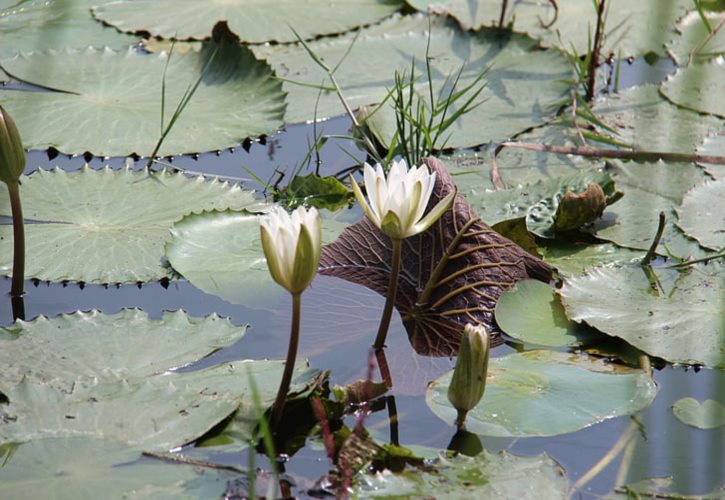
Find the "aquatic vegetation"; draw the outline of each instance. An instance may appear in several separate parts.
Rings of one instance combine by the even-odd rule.
[[[464,328],[456,363],[447,392],[448,399],[458,413],[456,420],[456,426],[460,429],[464,427],[467,413],[477,406],[483,396],[485,390],[488,368],[490,345],[489,336],[484,326],[467,324]]]

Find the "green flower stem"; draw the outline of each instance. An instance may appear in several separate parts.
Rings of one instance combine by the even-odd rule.
[[[399,277],[401,256],[402,240],[400,239],[391,238],[392,246],[392,255],[391,270],[387,296],[379,328],[373,347],[377,350],[381,349],[385,346],[385,342],[397,293]]]
[[[457,410],[457,417],[455,423],[456,426],[458,430],[464,430],[465,428],[465,423],[468,412],[467,410],[459,410],[461,409]]]
[[[287,357],[283,375],[277,395],[272,409],[270,421],[273,429],[276,428],[280,420],[293,374],[299,340],[300,321],[301,311],[301,293],[292,294],[292,322]]]
[[[23,295],[24,272],[25,266],[25,250],[24,223],[19,188],[19,184],[17,182],[7,184],[11,206],[12,217],[13,221],[13,244],[14,248],[11,293],[11,297],[19,297]]]

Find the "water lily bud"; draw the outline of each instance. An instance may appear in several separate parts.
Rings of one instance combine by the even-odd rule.
[[[25,154],[20,136],[15,124],[9,114],[0,105],[0,180],[8,184],[16,184],[25,166]]]
[[[351,177],[351,184],[356,198],[364,210],[369,220],[385,234],[391,238],[401,240],[425,231],[451,206],[455,196],[455,192],[450,193],[440,201],[424,216],[425,211],[435,186],[436,174],[431,174],[425,164],[408,170],[405,160],[394,161],[386,177],[380,164],[376,164],[375,169],[365,162],[364,169],[364,177],[367,196],[367,201],[356,181]]]
[[[319,214],[315,208],[306,209],[300,206],[290,214],[278,206],[272,209],[269,214],[260,218],[260,227],[262,244],[269,269],[274,280],[292,294],[299,294],[308,286],[316,274],[319,263],[321,247],[321,220]]]
[[[462,427],[467,413],[478,404],[484,393],[486,383],[489,355],[489,338],[486,329],[481,325],[467,324],[464,329],[456,364],[448,391],[448,398],[451,403],[458,411],[457,426]]]

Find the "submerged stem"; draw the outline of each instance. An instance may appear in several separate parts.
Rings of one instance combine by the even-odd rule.
[[[392,246],[392,257],[390,278],[389,282],[387,295],[383,313],[376,338],[373,347],[377,350],[384,347],[389,326],[396,297],[399,277],[402,243],[401,239],[391,238]]]
[[[283,375],[277,395],[272,409],[270,421],[273,429],[276,428],[282,415],[282,411],[284,406],[291,381],[296,357],[299,340],[300,321],[301,311],[301,293],[292,294],[292,322],[287,357]]]
[[[13,246],[14,250],[13,259],[13,265],[11,291],[11,297],[21,297],[23,294],[24,272],[25,266],[25,250],[24,223],[19,188],[19,184],[16,182],[7,184],[10,200],[13,224]]]

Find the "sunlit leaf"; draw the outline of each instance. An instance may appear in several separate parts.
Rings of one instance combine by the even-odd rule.
[[[688,236],[697,240],[701,245],[714,250],[719,250],[725,248],[725,212],[722,203],[725,198],[725,178],[721,180],[704,183],[692,189],[684,196],[682,204],[677,210],[679,220],[678,225]]]
[[[490,359],[487,384],[483,399],[467,416],[466,429],[479,434],[497,436],[549,436],[573,432],[609,418],[635,413],[649,406],[656,396],[657,386],[646,372],[604,362],[587,356],[543,350],[518,353]],[[448,400],[447,392],[451,377],[449,373],[429,385],[426,401],[433,412],[447,423],[454,425],[457,413]]]
[[[722,268],[716,262],[680,271],[669,269],[658,270],[650,278],[640,266],[593,269],[589,275],[567,279],[560,293],[569,317],[576,322],[584,321],[602,331],[621,338],[652,356],[656,356],[672,363],[701,364],[711,367],[725,367],[725,337],[722,332],[725,319],[722,292],[724,285]]]
[[[334,75],[352,108],[381,102],[393,84],[395,71],[409,72],[414,61],[416,75],[425,75],[425,56],[430,32],[430,61],[435,97],[448,96],[451,80],[464,65],[457,89],[462,89],[473,82],[487,68],[491,67],[484,80],[487,86],[475,101],[483,103],[456,121],[441,139],[449,147],[464,147],[505,139],[535,124],[543,123],[555,110],[553,105],[561,99],[568,87],[559,80],[571,77],[571,70],[562,54],[553,50],[537,50],[535,41],[519,35],[501,36],[488,32],[474,33],[463,31],[454,23],[438,17],[396,16],[377,25],[361,30],[353,45],[353,34],[310,42],[309,47],[332,68],[344,57]],[[318,119],[342,114],[344,110],[336,94],[328,91],[323,92],[318,103],[319,85],[331,86],[324,71],[313,62],[305,49],[297,45],[278,45],[254,48],[255,52],[270,63],[278,76],[291,81],[283,84],[290,98],[285,118],[288,123],[312,120],[316,110]],[[375,126],[389,143],[392,133],[390,115],[384,116],[379,114],[384,123]],[[427,76],[416,83],[420,93],[427,97]],[[455,112],[455,107],[448,111],[448,117]],[[306,87],[291,82],[303,82]],[[458,106],[467,98],[463,96]]]
[[[207,468],[201,474],[198,468],[188,465],[170,464],[159,460],[147,459],[139,460],[140,452],[118,442],[84,437],[43,439],[21,444],[11,459],[0,468],[0,478],[4,498],[26,498],[30,495],[39,498],[148,498],[149,494],[156,498],[218,498],[226,491],[228,481],[238,475]]]
[[[324,177],[314,174],[310,174],[305,176],[295,176],[283,190],[280,196],[281,200],[294,206],[299,204],[303,204],[321,209],[325,209],[333,211],[342,209],[348,205],[353,197],[352,193],[347,187],[334,177]]]
[[[626,499],[648,497],[654,498],[661,497],[667,497],[677,499],[681,499],[696,498],[702,500],[718,500],[722,498],[725,493],[725,484],[721,485],[710,492],[696,495],[697,496],[683,494],[676,491],[672,491],[673,477],[651,477],[634,483],[621,486],[616,488],[616,493],[606,497],[613,499],[625,498]]]
[[[672,410],[675,416],[681,421],[687,425],[701,429],[715,429],[725,424],[725,405],[713,399],[708,399],[701,402],[691,397],[688,397],[677,400],[673,405]]]
[[[725,103],[721,97],[725,89],[725,65],[718,59],[711,62],[678,69],[676,73],[661,84],[661,90],[667,99],[679,106],[702,113],[714,115],[725,119]]]
[[[402,265],[396,304],[412,343],[418,352],[445,355],[456,351],[462,327],[467,323],[483,323],[492,328],[495,303],[502,292],[515,281],[529,277],[546,280],[551,276],[549,267],[494,231],[477,218],[464,198],[458,194],[452,207],[426,232],[403,241]],[[366,217],[347,228],[335,242],[323,247],[320,265],[320,273],[361,284],[384,296],[387,292],[392,251],[391,242]],[[426,164],[437,174],[436,183],[429,205],[429,209],[456,187],[444,165],[436,159],[426,159]],[[431,279],[432,285],[429,296],[423,292]],[[441,268],[435,269],[445,257]],[[460,240],[455,239],[462,232]]]
[[[196,0],[121,0],[93,8],[93,13],[96,18],[124,32],[146,32],[156,37],[184,39],[204,39],[209,37],[216,22],[220,20],[228,21],[231,30],[245,42],[257,43],[270,41],[288,42],[297,40],[293,29],[304,39],[309,39],[317,36],[342,32],[361,26],[374,23],[391,14],[401,7],[401,0],[311,0],[303,2],[295,0],[278,0],[272,5],[263,0],[235,0],[220,2],[200,2]]]
[[[21,1],[13,0],[7,6],[0,4],[0,37],[3,42],[0,48],[0,59],[4,59],[20,52],[26,53],[50,49],[59,49],[64,47],[83,48],[90,46],[100,47],[109,46],[116,48],[128,47],[136,42],[137,38],[121,33],[94,20],[90,13],[90,7],[104,3],[109,0],[31,0]],[[0,70],[0,82],[4,79],[5,74]]]
[[[725,131],[720,131],[722,132],[712,134],[705,138],[702,144],[697,148],[697,154],[719,156],[725,156]],[[718,165],[706,163],[702,163],[709,175],[716,179],[720,179],[725,178],[725,165]]]
[[[645,253],[644,251],[632,250],[609,243],[591,244],[554,240],[548,240],[546,244],[538,247],[543,259],[555,268],[562,275],[576,275],[583,274],[587,268],[614,263],[627,264],[637,259],[641,260]]]
[[[567,318],[563,308],[557,296],[548,284],[535,280],[523,280],[516,283],[502,294],[497,304],[495,312],[496,322],[505,333],[524,342],[547,346],[563,346],[574,345],[589,342],[597,337],[597,332],[590,328],[573,322]]]
[[[675,27],[679,35],[667,44],[668,53],[672,55],[679,66],[686,66],[690,60],[700,63],[725,54],[725,32],[719,30],[711,35],[699,14],[696,10],[689,13],[678,21]],[[723,12],[704,12],[711,27],[716,26],[725,15]]]
[[[180,363],[202,358],[212,351],[241,337],[245,330],[215,316],[202,319],[190,319],[182,312],[166,313],[161,320],[151,320],[141,311],[128,310],[109,316],[95,312],[66,315],[50,320],[42,317],[31,322],[19,322],[9,329],[16,334],[15,339],[2,339],[0,389],[10,402],[0,408],[0,442],[23,441],[45,437],[88,436],[122,441],[138,448],[166,450],[194,441],[225,419],[241,406],[250,410],[250,374],[265,389],[260,398],[265,408],[274,398],[283,368],[282,361],[236,361],[196,371],[170,371]]]
[[[98,156],[151,155],[161,134],[161,101],[163,77],[167,63],[164,125],[168,124],[177,105],[188,90],[203,75],[199,86],[158,152],[160,156],[217,150],[241,144],[246,138],[272,133],[281,126],[285,105],[281,83],[273,78],[269,65],[256,59],[249,49],[242,45],[220,23],[217,38],[205,43],[201,51],[176,54],[143,55],[132,49],[117,52],[109,49],[93,49],[53,51],[25,54],[0,61],[7,71],[25,80],[64,91],[48,92],[0,90],[0,100],[16,121],[26,147],[34,149],[54,148],[64,153],[77,154],[89,151]]]
[[[473,458],[462,455],[449,458],[440,456],[433,464],[433,469],[424,471],[409,470],[397,475],[385,470],[374,475],[362,474],[355,477],[357,484],[352,493],[361,497],[419,498],[428,496],[434,491],[436,498],[450,499],[461,498],[488,498],[492,497],[511,498],[523,498],[529,496],[533,490],[543,498],[559,498],[565,496],[568,488],[566,477],[562,468],[546,454],[530,457],[518,457],[505,452],[496,455],[485,451]]]
[[[621,50],[624,57],[642,55],[652,51],[664,55],[664,45],[672,26],[693,4],[687,0],[679,0],[664,2],[657,0],[644,0],[634,3],[623,0],[606,1],[607,13],[605,28],[606,35],[603,52],[607,54]],[[573,47],[578,54],[586,54],[593,38],[596,25],[596,11],[592,1],[570,0],[558,0],[554,2],[509,2],[504,24],[513,23],[514,31],[525,32],[551,46]],[[414,8],[453,16],[459,21],[464,29],[478,29],[484,26],[498,26],[501,13],[502,2],[498,0],[407,0]]]
[[[59,169],[47,171],[41,170],[21,179],[21,192],[26,220],[35,222],[26,226],[26,277],[55,281],[70,280],[91,283],[112,283],[156,280],[170,276],[169,271],[162,263],[163,248],[173,222],[188,213],[225,208],[259,210],[266,206],[255,200],[253,193],[217,180],[206,183],[202,177],[192,178],[164,171],[153,173],[142,171],[83,168],[74,172],[65,172]],[[9,274],[12,266],[12,225],[0,225],[0,273]],[[10,204],[6,189],[0,189],[0,215],[10,215]]]

